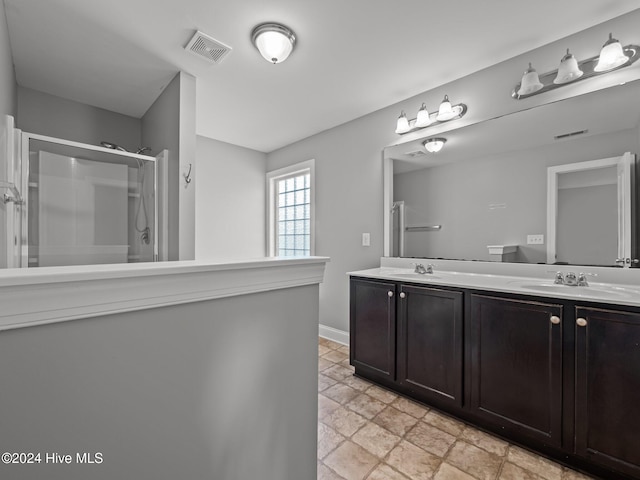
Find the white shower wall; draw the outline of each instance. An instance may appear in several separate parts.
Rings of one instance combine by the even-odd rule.
[[[41,151],[39,155],[37,237],[31,239],[31,245],[35,244],[39,266],[111,263],[126,263],[129,248],[128,233],[128,166],[98,162]]]

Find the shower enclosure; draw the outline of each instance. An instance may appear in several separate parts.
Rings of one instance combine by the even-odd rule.
[[[12,157],[7,156],[6,184],[14,187],[4,196],[6,235],[6,267],[33,267],[113,263],[150,262],[159,260],[159,219],[158,198],[159,164],[166,160],[167,152],[155,157],[17,131],[13,136]]]

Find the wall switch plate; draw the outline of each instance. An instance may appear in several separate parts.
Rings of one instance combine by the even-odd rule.
[[[540,244],[544,244],[544,235],[542,234],[539,234],[535,235],[527,235],[527,244],[529,245]]]
[[[362,246],[370,246],[370,233],[363,233],[362,236]]]

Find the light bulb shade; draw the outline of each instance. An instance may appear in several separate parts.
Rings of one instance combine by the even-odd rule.
[[[398,134],[402,134],[407,132],[411,129],[410,128],[409,122],[406,116],[404,111],[402,111],[400,116],[398,117],[396,130],[394,131]]]
[[[252,33],[252,41],[263,57],[268,61],[275,64],[280,63],[287,59],[293,50],[296,42],[296,38],[294,32],[284,25],[273,23],[265,23],[255,27]]]
[[[517,92],[518,95],[528,95],[533,93],[543,88],[544,86],[540,81],[536,70],[532,67],[530,62],[528,69],[524,73],[519,90]]]
[[[438,137],[436,138],[432,138],[425,141],[423,145],[426,151],[430,153],[436,153],[440,151],[443,147],[446,142],[446,138]]]
[[[556,77],[553,82],[556,84],[563,84],[568,83],[575,80],[579,78],[583,75],[583,71],[580,70],[576,59],[567,48],[567,53],[562,59],[560,63]]]
[[[450,102],[446,94],[439,107],[438,113],[435,120],[442,121],[447,121],[452,119],[458,115],[458,112],[454,111]]]
[[[610,70],[625,64],[629,61],[629,57],[625,56],[622,46],[619,41],[613,38],[611,33],[600,53],[597,65],[593,68],[595,72],[602,72]]]
[[[416,123],[415,121],[415,126],[419,128],[426,127],[432,123],[430,116],[425,103],[423,103],[417,114]]]

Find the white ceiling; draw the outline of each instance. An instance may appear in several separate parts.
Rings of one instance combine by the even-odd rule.
[[[233,0],[4,0],[17,82],[26,87],[140,118],[179,69],[197,77],[197,134],[261,151],[268,152],[393,104],[473,72],[638,8],[638,0],[398,0]],[[262,59],[249,40],[252,27],[267,20],[284,23],[295,31],[299,43],[288,61],[274,66]],[[219,65],[213,65],[183,49],[197,29],[234,48]]]

